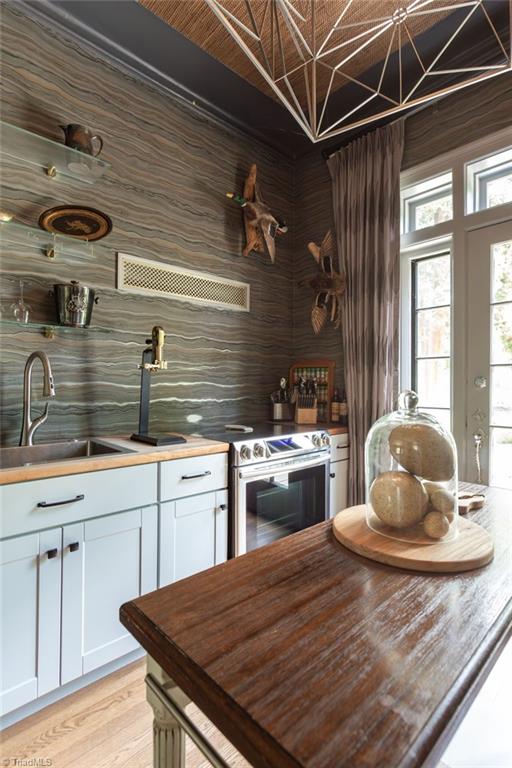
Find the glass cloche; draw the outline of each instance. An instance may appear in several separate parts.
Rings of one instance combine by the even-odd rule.
[[[453,436],[434,417],[418,410],[418,396],[412,390],[400,393],[398,410],[380,418],[369,431],[365,444],[366,516],[368,526],[376,532],[398,540],[423,544],[431,544],[435,541],[449,541],[457,535],[458,506],[457,501],[457,453]]]

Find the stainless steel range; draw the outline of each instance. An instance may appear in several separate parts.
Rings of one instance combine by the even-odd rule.
[[[300,428],[266,425],[246,434],[233,432],[209,435],[230,443],[230,555],[236,556],[252,550],[285,536],[325,520],[329,517],[329,484],[330,438],[327,432],[320,430],[304,431]]]

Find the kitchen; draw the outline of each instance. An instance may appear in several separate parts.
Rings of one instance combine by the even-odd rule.
[[[6,451],[18,445],[23,424],[24,393],[32,396],[32,419],[49,406],[47,419],[33,433],[34,447],[70,440],[61,455],[2,465],[3,627],[5,758],[54,759],[54,765],[115,763],[124,753],[103,735],[76,728],[81,747],[75,751],[57,738],[51,752],[37,746],[37,739],[61,722],[71,696],[75,712],[94,712],[101,695],[93,686],[129,679],[144,698],[141,642],[118,620],[120,605],[209,568],[247,550],[266,551],[257,538],[258,525],[243,525],[244,509],[268,503],[292,514],[291,531],[326,520],[356,500],[366,432],[374,420],[393,409],[377,401],[370,422],[364,387],[349,387],[345,329],[328,317],[316,334],[310,311],[319,306],[311,284],[321,266],[307,244],[322,248],[328,231],[335,231],[330,172],[325,160],[349,139],[343,133],[314,147],[292,116],[216,50],[199,43],[185,23],[197,13],[214,25],[212,8],[182,3],[51,3],[3,3],[2,8],[2,209],[14,218],[2,223],[2,447]],[[510,148],[511,72],[506,72],[433,101],[407,115],[401,166],[404,191],[418,183],[416,168],[467,145],[495,139],[496,147],[475,150],[471,160]],[[54,240],[37,224],[42,214],[63,205],[99,210],[112,224],[112,232],[96,242]],[[276,235],[274,261],[266,246],[245,256],[247,215],[228,194],[242,195],[254,164],[262,198],[286,231]],[[129,269],[149,269],[163,281],[180,276],[215,289],[219,280],[239,307],[224,308],[217,295],[207,301],[129,285]],[[325,373],[329,383],[321,422],[270,424],[272,415],[298,397],[299,379],[322,381]],[[71,280],[96,291],[89,328],[70,327],[57,322],[54,291]],[[71,170],[63,126],[86,125],[103,143],[96,161],[88,154]],[[140,700],[134,750],[147,738],[142,765],[151,765],[151,710]],[[34,360],[32,387],[24,386],[25,365],[35,350],[47,354],[55,397],[43,398],[44,377],[40,360]],[[510,221],[510,197],[494,209],[476,212],[496,227]],[[140,431],[153,436],[183,435],[187,442],[152,446],[129,438]],[[459,479],[476,483],[474,447],[468,440],[466,468],[459,455]],[[285,473],[273,501],[265,502],[265,481],[278,470]],[[148,364],[158,366],[144,389],[139,366],[146,348]],[[452,428],[459,447],[464,416],[454,406]],[[333,402],[335,389],[348,396],[348,415]],[[406,248],[419,249],[418,231],[404,234]],[[148,425],[139,415],[141,399],[150,404]],[[376,127],[369,122],[349,135],[353,140]],[[442,219],[432,224],[445,236],[450,224]],[[253,427],[253,433],[226,429],[226,425]],[[489,450],[484,443],[481,458],[485,473]],[[211,726],[214,740],[224,748],[220,734]],[[486,411],[478,400],[470,412]],[[290,470],[290,460],[308,465]],[[363,337],[361,325],[351,335]]]

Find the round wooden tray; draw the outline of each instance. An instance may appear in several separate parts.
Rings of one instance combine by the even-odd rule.
[[[339,542],[352,551],[367,558],[386,564],[412,570],[431,572],[458,572],[471,570],[484,566],[492,560],[494,549],[491,537],[480,525],[464,518],[458,518],[459,532],[457,538],[444,543],[434,541],[430,544],[416,544],[395,540],[371,530],[366,523],[366,509],[365,504],[344,509],[336,515],[333,521],[333,534]]]

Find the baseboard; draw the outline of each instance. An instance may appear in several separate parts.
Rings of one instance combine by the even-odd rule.
[[[145,654],[144,649],[138,648],[128,654],[60,687],[37,699],[3,716],[0,720],[0,731],[22,720],[67,696],[89,685],[127,665],[143,657]]]

